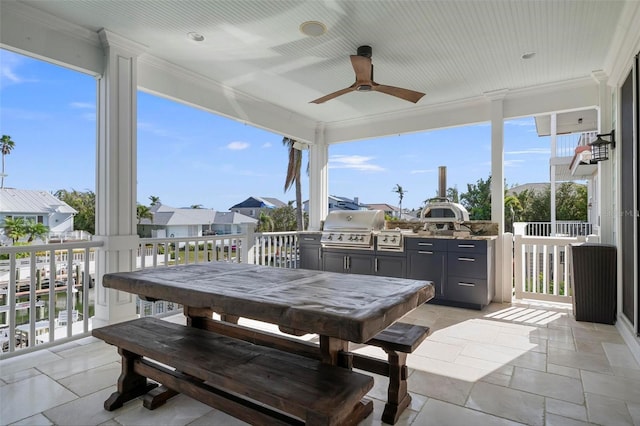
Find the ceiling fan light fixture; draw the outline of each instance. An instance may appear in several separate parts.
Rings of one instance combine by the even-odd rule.
[[[371,91],[372,86],[370,85],[363,84],[363,85],[358,86],[356,90],[358,91],[365,92]]]
[[[195,32],[189,32],[188,34],[187,32],[187,37],[191,40],[197,42],[201,42],[205,40],[205,38],[202,34]]]
[[[304,34],[308,36],[315,37],[320,36],[326,33],[327,29],[326,25],[321,22],[317,21],[304,21],[300,26],[300,31]]]

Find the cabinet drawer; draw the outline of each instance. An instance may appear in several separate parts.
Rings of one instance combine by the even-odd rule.
[[[467,277],[450,276],[447,281],[447,285],[445,289],[445,299],[458,302],[482,305],[487,305],[490,301],[488,294],[487,285],[486,280],[471,279]]]
[[[320,244],[321,234],[300,234],[299,237],[299,244],[303,245],[310,244]]]
[[[468,277],[480,279],[487,279],[487,256],[483,254],[463,253],[456,253],[448,252],[447,257],[448,275],[457,276]]]
[[[433,239],[413,238],[409,238],[405,237],[405,246],[406,250],[414,250],[437,251],[446,251],[447,247],[447,240],[443,239]]]
[[[447,249],[450,252],[474,253],[483,254],[487,254],[487,241],[483,240],[463,240],[453,239],[447,241],[448,245]]]

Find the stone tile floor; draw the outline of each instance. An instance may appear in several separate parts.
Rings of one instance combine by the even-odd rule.
[[[399,421],[399,425],[601,425],[640,425],[640,368],[614,326],[574,321],[570,308],[558,305],[516,303],[512,304],[493,304],[482,311],[477,311],[426,304],[406,316],[404,321],[430,326],[433,334],[407,359],[410,368],[409,389],[414,399]],[[53,348],[23,355],[0,362],[0,424],[33,425],[239,425],[244,423],[181,394],[154,411],[145,410],[138,399],[113,412],[103,410],[102,403],[115,389],[115,383],[120,371],[119,356],[114,348],[92,337]],[[374,412],[361,425],[381,425],[380,417],[386,397],[386,377],[375,376],[376,384],[368,396],[374,400]],[[385,355],[379,348],[361,346],[352,348],[362,353]],[[183,317],[174,317],[168,320],[180,322]],[[271,329],[268,325],[251,324]]]

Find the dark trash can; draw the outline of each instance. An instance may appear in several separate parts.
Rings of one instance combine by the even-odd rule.
[[[612,245],[589,243],[571,244],[573,296],[573,311],[576,320],[609,324],[614,324],[616,320],[617,298],[617,274],[616,247]]]

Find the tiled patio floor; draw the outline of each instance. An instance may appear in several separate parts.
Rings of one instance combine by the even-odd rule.
[[[408,315],[404,320],[430,326],[433,333],[407,360],[410,368],[409,389],[414,401],[397,424],[404,425],[585,425],[640,425],[640,368],[614,326],[574,321],[569,309],[557,306],[521,304],[493,304],[482,312],[426,304]],[[116,350],[93,337],[54,348],[23,355],[0,362],[0,424],[47,425],[237,425],[243,423],[181,394],[154,411],[145,410],[138,399],[113,412],[103,410],[102,403],[114,390],[120,367]],[[369,395],[374,401],[375,412],[361,425],[378,425],[386,394],[386,377],[375,376],[376,385]],[[384,354],[376,348],[364,347],[355,350],[373,354]]]

